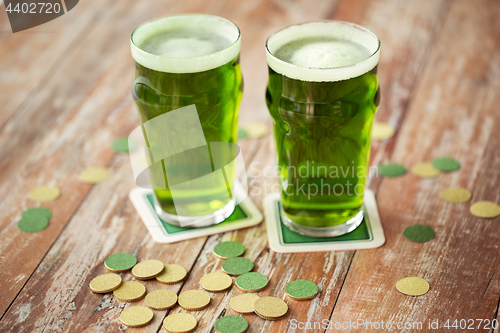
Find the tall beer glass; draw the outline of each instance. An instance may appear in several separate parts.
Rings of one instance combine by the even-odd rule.
[[[234,168],[226,171],[223,178],[214,168],[216,161],[212,159],[210,143],[236,143],[237,135],[238,110],[243,88],[239,59],[240,45],[240,33],[238,27],[226,19],[212,15],[196,14],[181,14],[158,18],[140,25],[131,35],[131,50],[135,65],[133,95],[139,112],[143,134],[149,154],[163,152],[162,160],[151,165],[149,171],[154,193],[156,213],[164,220],[175,225],[205,226],[221,222],[233,212],[236,204],[230,190],[234,180]],[[165,115],[173,117],[160,118]]]
[[[281,187],[281,211],[284,222],[293,230],[301,234],[316,237],[329,237],[344,234],[354,230],[363,220],[362,208],[364,189],[367,180],[372,124],[379,102],[379,91],[377,74],[380,46],[379,40],[374,33],[358,25],[337,21],[319,21],[290,26],[271,35],[267,40],[266,48],[269,71],[269,79],[266,97],[267,106],[273,119]]]

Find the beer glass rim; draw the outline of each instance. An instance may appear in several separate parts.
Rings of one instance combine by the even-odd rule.
[[[265,46],[268,65],[275,71],[287,77],[303,81],[320,82],[329,82],[340,81],[358,77],[368,72],[377,66],[379,61],[381,42],[377,35],[372,31],[362,26],[350,22],[335,20],[316,20],[287,26],[273,33],[267,38]],[[369,56],[362,60],[352,64],[344,66],[320,68],[301,66],[284,61],[275,56],[271,50],[270,43],[272,43],[272,39],[289,29],[302,26],[314,25],[317,24],[328,24],[353,28],[353,30],[365,34],[367,38],[371,38],[375,46],[368,49],[372,52]]]
[[[241,47],[241,33],[239,27],[231,21],[225,18],[215,15],[199,13],[181,13],[162,16],[144,22],[133,30],[130,38],[131,44],[131,51],[133,59],[144,67],[163,72],[172,73],[193,73],[211,70],[226,64],[234,59],[239,55]],[[137,41],[133,39],[141,29],[164,20],[175,19],[188,19],[199,18],[204,19],[211,23],[216,22],[226,25],[226,28],[234,29],[234,38],[231,38],[231,44],[225,48],[216,52],[200,56],[179,58],[175,57],[169,57],[158,55],[145,51],[139,47]]]

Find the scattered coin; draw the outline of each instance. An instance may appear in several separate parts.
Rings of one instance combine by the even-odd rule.
[[[48,202],[56,200],[60,195],[61,193],[59,189],[55,187],[44,186],[40,186],[31,190],[29,193],[30,198],[35,201],[42,202]]]
[[[444,172],[448,172],[455,171],[459,169],[460,169],[460,163],[454,159],[450,157],[441,157],[443,158],[438,158],[433,160],[432,162],[432,166],[437,169]]]
[[[146,305],[153,309],[158,310],[165,310],[173,307],[177,302],[177,294],[172,291],[164,289],[160,289],[152,292],[146,295],[145,301]]]
[[[242,294],[237,296],[236,296],[231,299],[229,305],[232,310],[238,313],[244,314],[253,313],[254,311],[254,305],[255,303],[260,297],[254,294]]]
[[[161,274],[164,269],[164,265],[161,261],[152,259],[154,260],[148,260],[140,262],[132,268],[132,273],[134,277],[140,280],[147,280],[152,279],[156,277]]]
[[[42,207],[33,207],[35,208],[30,208],[23,212],[21,219],[18,221],[17,225],[18,229],[24,232],[32,233],[41,231],[47,228],[49,224],[49,219],[52,215],[52,213],[49,209]]]
[[[404,294],[412,296],[419,296],[424,294],[428,291],[430,287],[427,281],[419,277],[407,277],[397,281],[396,286],[397,290]]]
[[[193,315],[186,313],[176,313],[170,315],[165,318],[163,322],[163,326],[168,332],[173,333],[187,333],[192,331],[196,328],[197,324],[197,320]]]
[[[288,312],[288,307],[286,303],[282,300],[278,298],[274,297],[262,297],[256,301],[254,306],[255,308],[255,313],[261,317],[265,319],[278,319],[284,316]]]
[[[415,242],[420,242],[420,243],[429,241],[435,238],[435,231],[429,226],[421,224],[417,224],[406,228],[403,233],[404,236],[408,239]]]
[[[96,293],[107,293],[115,290],[120,287],[122,283],[122,279],[119,275],[112,273],[107,274],[99,275],[92,280],[89,285],[91,290]]]
[[[378,166],[378,171],[380,175],[388,177],[398,177],[403,175],[406,174],[407,170],[403,165],[395,163],[389,163],[382,165]]]
[[[263,289],[267,286],[269,280],[266,276],[260,273],[256,272],[251,272],[240,275],[236,280],[236,284],[238,288],[244,291],[249,292],[254,292],[259,291]]]
[[[372,132],[372,139],[375,140],[385,140],[390,138],[394,136],[395,132],[395,130],[392,126],[387,123],[381,122],[374,122]]]
[[[137,263],[137,258],[131,254],[125,253],[115,253],[106,258],[105,263],[105,267],[111,271],[117,272],[121,272],[126,271],[134,267]]]
[[[242,257],[234,257],[226,260],[222,263],[222,270],[228,274],[233,275],[240,275],[249,272],[253,269],[254,265],[254,263],[250,260],[246,258]]]
[[[167,284],[172,284],[177,283],[181,281],[186,277],[187,273],[186,269],[183,267],[179,265],[175,264],[167,264],[164,268],[163,272],[155,278],[159,281],[159,282]]]
[[[154,315],[152,310],[144,306],[130,306],[122,311],[120,315],[120,319],[124,325],[131,327],[141,327],[146,325],[152,321]]]
[[[112,150],[117,153],[125,153],[130,151],[134,151],[137,147],[138,146],[136,141],[135,140],[131,140],[130,141],[128,137],[121,137],[115,139],[112,144]]]
[[[307,280],[297,280],[291,282],[287,284],[286,288],[285,288],[287,295],[294,299],[299,300],[309,300],[315,297],[319,290],[318,286],[314,282]]]
[[[132,302],[140,299],[145,296],[146,291],[146,287],[142,284],[136,281],[127,281],[122,283],[120,287],[113,291],[114,296],[119,300],[125,302]]]
[[[225,241],[227,242],[222,242],[216,245],[214,249],[214,251],[215,255],[219,257],[224,259],[228,259],[232,257],[237,257],[242,255],[245,251],[245,247],[241,243],[234,241]]]
[[[200,310],[204,308],[209,305],[210,301],[210,296],[207,292],[200,290],[191,290],[183,292],[179,295],[178,300],[179,305],[186,310]]]
[[[204,276],[200,279],[200,286],[204,289],[211,292],[220,292],[225,290],[231,287],[233,282],[231,277],[225,273],[219,272],[214,272],[208,274]]]
[[[93,184],[95,183],[99,183],[103,181],[108,178],[109,174],[108,170],[106,168],[102,167],[91,167],[84,170],[79,174],[79,178],[81,182]]]
[[[245,332],[248,328],[248,324],[247,320],[239,316],[225,316],[216,320],[214,327],[215,331],[219,333],[241,333]]]
[[[489,201],[480,201],[473,203],[470,208],[470,211],[474,216],[482,218],[492,218],[496,217],[500,215],[500,206],[493,202]]]
[[[464,203],[469,201],[472,195],[471,192],[464,188],[451,188],[443,190],[440,194],[441,198],[446,201],[452,203]]]
[[[411,170],[414,175],[419,177],[422,178],[432,178],[436,177],[440,174],[440,170],[433,167],[431,163],[427,162],[423,162],[425,163],[420,163],[413,166]]]

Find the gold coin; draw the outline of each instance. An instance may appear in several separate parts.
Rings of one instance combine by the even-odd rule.
[[[210,302],[210,296],[207,292],[200,290],[190,290],[184,292],[179,295],[178,300],[179,305],[186,310],[200,310],[208,306]]]
[[[140,280],[148,280],[156,277],[161,274],[164,269],[164,265],[161,261],[157,260],[148,260],[137,263],[132,269],[132,273],[134,277]]]
[[[394,136],[395,130],[392,126],[386,123],[382,122],[374,122],[372,132],[372,139],[375,140],[385,140],[390,138]]]
[[[471,192],[464,188],[451,188],[443,190],[440,194],[441,198],[446,201],[452,203],[464,203],[470,200],[471,196]]]
[[[260,297],[254,294],[242,294],[232,298],[229,303],[230,308],[234,311],[241,314],[246,314],[253,313],[254,311],[254,305],[255,303]]]
[[[197,320],[193,315],[186,313],[176,313],[170,315],[165,318],[163,322],[163,326],[168,332],[173,333],[187,333],[192,331],[196,328],[197,324]]]
[[[269,129],[267,125],[263,123],[257,122],[252,122],[243,126],[243,128],[246,132],[248,137],[251,138],[260,138],[266,136],[269,131]]]
[[[81,182],[88,183],[99,183],[103,181],[107,178],[108,178],[109,174],[107,169],[103,167],[91,167],[84,170],[79,174],[79,178]]]
[[[31,199],[40,202],[49,202],[55,200],[59,197],[61,193],[59,189],[55,187],[42,186],[34,188],[30,191],[29,195]]]
[[[231,277],[225,273],[219,272],[214,272],[208,274],[204,276],[200,279],[200,286],[204,289],[211,292],[219,292],[227,289],[231,287],[233,282]]]
[[[130,306],[122,311],[120,315],[120,319],[124,325],[131,327],[141,327],[146,325],[152,321],[153,317],[153,311],[148,308],[144,306]]]
[[[183,267],[179,265],[175,264],[167,264],[164,268],[163,272],[155,278],[159,281],[159,282],[167,284],[172,284],[177,283],[184,279],[186,277],[187,273],[186,269]]]
[[[478,201],[471,205],[470,210],[470,211],[474,216],[482,218],[492,218],[496,217],[500,215],[500,206],[493,202],[489,201]]]
[[[160,289],[152,292],[146,295],[145,302],[150,308],[157,310],[165,310],[173,307],[177,302],[177,294],[172,291],[164,289]]]
[[[96,277],[90,282],[90,288],[93,292],[98,293],[105,293],[113,291],[119,288],[122,283],[122,278],[118,275],[113,273],[104,274]]]
[[[278,298],[274,297],[262,297],[255,302],[254,306],[254,310],[257,315],[266,319],[277,319],[282,317],[288,312],[288,307],[286,303],[282,300]]]
[[[396,286],[397,290],[407,295],[414,296],[419,296],[425,294],[429,289],[429,283],[425,280],[421,278],[417,277],[407,277],[397,281]]]
[[[144,285],[136,281],[128,281],[122,283],[120,287],[113,291],[114,296],[119,300],[125,302],[132,302],[141,299],[146,294],[146,289]]]
[[[425,162],[414,165],[411,170],[414,175],[423,178],[432,178],[436,177],[440,174],[441,170],[434,168],[430,162]]]

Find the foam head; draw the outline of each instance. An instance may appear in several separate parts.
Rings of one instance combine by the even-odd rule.
[[[158,18],[147,22],[138,27],[131,36],[131,47],[132,55],[135,61],[145,67],[164,72],[177,73],[189,73],[200,72],[219,67],[229,62],[238,56],[240,49],[240,32],[236,25],[225,19],[213,15],[197,14],[181,14]]]
[[[329,82],[345,80],[363,75],[374,68],[378,64],[380,47],[380,42],[374,33],[360,26],[346,22],[334,21],[320,21],[291,26],[277,32],[269,37],[266,44],[266,48],[268,64],[274,71],[291,78],[304,81],[321,82]]]

